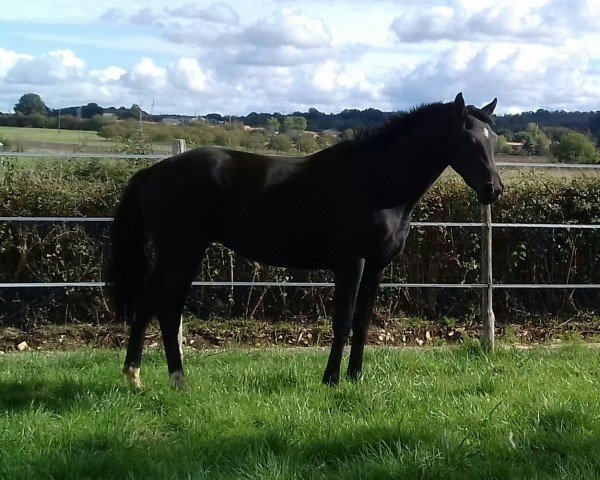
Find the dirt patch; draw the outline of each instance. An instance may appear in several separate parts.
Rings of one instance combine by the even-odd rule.
[[[328,322],[311,322],[304,319],[297,319],[286,322],[270,322],[244,319],[199,321],[194,319],[185,322],[184,332],[186,345],[193,348],[214,348],[240,346],[250,347],[275,345],[301,347],[330,345],[332,337],[331,328]],[[127,339],[127,326],[119,324],[100,325],[86,324],[71,324],[67,325],[46,325],[24,330],[11,327],[0,328],[0,352],[35,350],[72,350],[83,347],[112,348],[125,346]],[[370,330],[368,343],[372,345],[407,346],[441,345],[459,343],[479,338],[481,334],[480,324],[473,322],[461,322],[446,324],[400,319],[385,319],[377,318]],[[501,325],[496,330],[497,338],[507,343],[528,344],[568,339],[597,340],[600,335],[600,318],[564,321],[543,321],[529,322],[517,325]],[[146,345],[151,348],[161,346],[160,331],[153,324],[146,335]]]

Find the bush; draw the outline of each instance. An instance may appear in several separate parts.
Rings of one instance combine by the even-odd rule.
[[[567,163],[600,163],[600,157],[596,148],[587,136],[576,132],[566,132],[561,138],[559,142],[552,145],[552,153],[559,161]]]
[[[148,163],[139,161],[83,160],[75,161],[8,159],[0,163],[0,216],[110,216],[126,182],[133,172]],[[1,223],[0,228],[0,282],[59,281],[97,281],[102,279],[103,262],[107,251],[108,224]],[[600,283],[600,231],[494,228],[494,280],[504,283]],[[592,176],[549,177],[524,175],[511,178],[504,196],[493,208],[494,221],[522,223],[600,223],[600,179]],[[435,283],[479,283],[480,228],[414,228],[409,236],[404,254],[386,270],[384,282]],[[248,288],[195,288],[187,307],[191,312],[204,317],[214,315],[249,315],[265,318],[317,317],[332,314],[332,291],[328,289]],[[6,289],[0,301],[0,325],[22,326],[36,322],[93,321],[106,322],[113,321],[100,289]],[[383,316],[463,317],[474,318],[479,310],[479,292],[474,289],[387,289],[380,290],[377,308]],[[498,322],[516,321],[547,314],[571,316],[575,310],[598,309],[600,301],[598,291],[544,291],[496,290],[495,307]],[[197,279],[228,281],[233,270],[236,279],[246,281],[294,280],[299,281],[331,281],[331,274],[320,271],[287,270],[256,264],[215,245],[210,248]],[[479,208],[474,195],[463,182],[453,177],[444,177],[432,189],[414,213],[414,221],[479,221]]]
[[[11,150],[12,148],[12,142],[7,137],[0,135],[0,144],[0,152],[4,151],[7,152]]]

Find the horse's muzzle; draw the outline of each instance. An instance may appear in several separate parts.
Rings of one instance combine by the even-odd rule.
[[[491,182],[484,185],[480,192],[478,192],[478,199],[479,203],[486,205],[493,203],[498,200],[504,189],[504,184],[500,180],[496,183]]]

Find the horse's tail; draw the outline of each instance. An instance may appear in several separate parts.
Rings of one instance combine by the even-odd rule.
[[[144,250],[145,234],[145,229],[140,202],[140,192],[151,169],[144,169],[133,175],[125,189],[120,202],[117,206],[111,230],[111,250],[108,264],[107,275],[108,292],[117,318],[130,324],[133,320],[134,310],[134,302],[147,279],[149,268]]]

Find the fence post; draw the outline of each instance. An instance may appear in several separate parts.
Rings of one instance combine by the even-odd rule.
[[[482,337],[482,346],[486,349],[491,351],[494,347],[494,337],[495,319],[492,302],[493,296],[493,290],[492,285],[493,281],[492,270],[492,230],[491,205],[481,205],[482,236],[481,251],[481,283],[484,285],[481,293],[481,313],[483,330]]]
[[[173,155],[177,155],[182,153],[186,151],[186,143],[185,139],[174,139],[172,145],[172,153]]]

